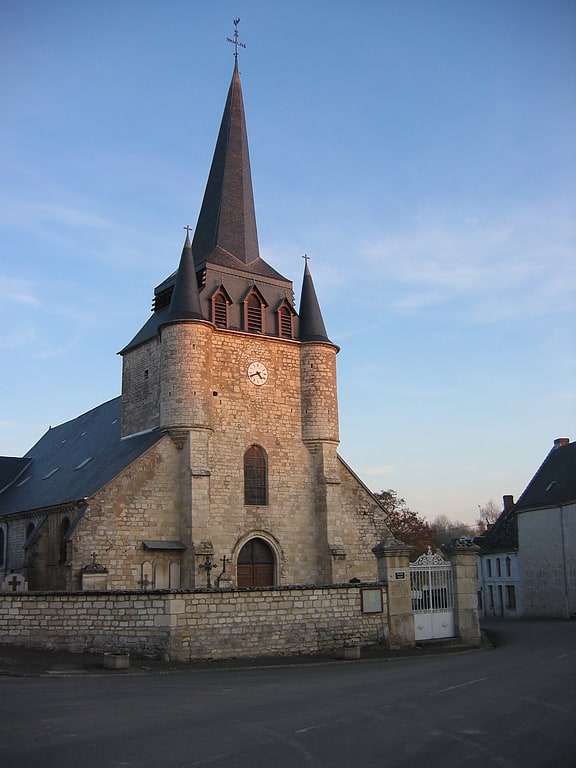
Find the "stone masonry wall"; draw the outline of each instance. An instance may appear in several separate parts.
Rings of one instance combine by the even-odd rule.
[[[383,587],[384,613],[362,614],[360,587],[343,585],[327,587],[292,587],[219,591],[165,592],[4,593],[0,593],[0,644],[81,652],[129,652],[134,655],[179,660],[234,658],[321,652],[352,644],[388,643],[389,635],[386,620],[386,593]]]
[[[525,616],[537,616],[567,618],[576,615],[576,504],[569,504],[565,506],[526,511],[518,515],[519,556],[522,583],[524,587],[523,595]]]
[[[160,369],[160,345],[158,339],[154,338],[126,354],[123,358],[122,393],[122,435],[127,436],[158,427],[159,423]]]

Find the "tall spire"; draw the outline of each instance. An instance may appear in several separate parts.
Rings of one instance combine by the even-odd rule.
[[[202,313],[191,245],[189,237],[189,227],[184,227],[187,231],[186,238],[182,253],[175,283],[165,323],[178,322],[178,321],[204,319]]]
[[[216,248],[221,249],[237,258],[242,263],[249,264],[259,257],[259,252],[249,154],[245,117],[237,54],[239,41],[232,41],[236,47],[234,69],[199,217],[192,244],[192,248],[196,262],[208,260]]]
[[[299,336],[301,341],[330,342],[325,327],[308,264],[309,256],[304,256],[305,262],[305,268],[302,286],[299,317],[300,315]]]

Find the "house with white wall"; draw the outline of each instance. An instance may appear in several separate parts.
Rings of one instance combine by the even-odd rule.
[[[576,445],[567,438],[559,438],[554,441],[553,447],[515,504],[510,496],[504,497],[504,510],[490,530],[476,541],[482,547],[479,559],[479,607],[481,616],[572,618],[576,617]]]

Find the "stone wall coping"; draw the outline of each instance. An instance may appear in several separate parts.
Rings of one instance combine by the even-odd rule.
[[[385,586],[380,582],[360,582],[346,583],[323,585],[280,585],[265,587],[200,588],[172,590],[168,589],[150,590],[90,590],[65,591],[31,591],[15,593],[2,593],[1,597],[10,596],[26,597],[30,596],[36,598],[44,596],[49,597],[77,597],[81,596],[86,598],[112,596],[132,596],[140,599],[149,596],[170,595],[187,595],[202,594],[206,595],[221,594],[229,596],[235,592],[242,593],[267,593],[297,591],[306,592],[321,590],[330,591],[338,591],[344,589],[353,589],[369,587],[376,588]]]

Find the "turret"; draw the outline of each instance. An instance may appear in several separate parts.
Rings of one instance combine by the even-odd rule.
[[[299,337],[302,343],[301,353],[302,433],[304,442],[339,442],[338,404],[337,400],[336,357],[339,348],[331,342],[327,335],[306,257],[306,262],[301,293]]]
[[[192,428],[212,428],[210,372],[212,368],[211,338],[213,331],[213,325],[204,319],[201,309],[196,275],[190,241],[187,234],[167,315],[159,329],[161,346],[160,367],[160,428],[168,431],[176,438],[182,437]]]

